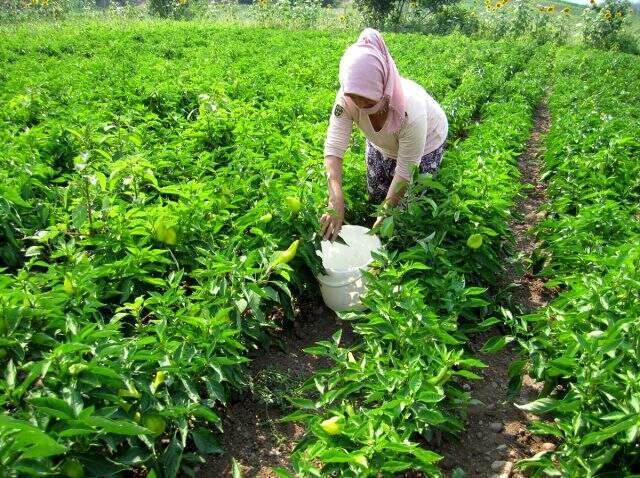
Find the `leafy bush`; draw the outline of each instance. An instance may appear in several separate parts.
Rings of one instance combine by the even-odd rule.
[[[191,18],[205,11],[208,5],[208,0],[149,0],[148,5],[149,12],[153,15],[163,18],[178,18],[180,19]]]
[[[415,17],[425,13],[435,12],[448,5],[456,4],[460,0],[355,0],[356,8],[360,11],[364,18],[366,23],[379,28],[390,27],[398,28],[399,27],[416,26]]]
[[[258,22],[266,26],[308,28],[317,24],[322,12],[322,0],[258,0],[254,8]]]
[[[59,20],[65,17],[69,11],[72,5],[72,0],[0,0],[0,21],[12,21],[18,19],[47,18]]]
[[[597,3],[592,0],[589,8],[584,11],[585,20],[583,32],[584,41],[589,45],[599,48],[608,49],[621,49],[621,44],[625,44],[620,35],[624,27],[627,23],[628,17],[631,13],[631,3],[627,0],[605,0],[601,3]]]
[[[549,101],[552,117],[551,128],[545,139],[544,176],[548,181],[548,202],[544,207],[545,219],[536,226],[537,250],[533,257],[550,287],[559,286],[561,293],[547,306],[512,321],[529,359],[529,375],[545,383],[543,397],[521,408],[550,419],[535,421],[534,432],[555,437],[560,442],[555,452],[543,452],[521,463],[533,472],[531,476],[631,476],[637,473],[640,403],[638,398],[640,306],[640,164],[637,159],[640,151],[637,129],[640,99],[640,62],[637,57],[587,50],[561,49],[551,67],[555,86]]]
[[[565,17],[567,10],[557,11],[556,6],[535,6],[532,0],[498,0],[494,5],[493,0],[485,0],[485,8],[482,18],[482,34],[494,38],[514,38],[522,36],[532,37],[539,43],[553,42],[558,43],[564,43],[568,35],[568,24]]]
[[[447,35],[457,31],[465,35],[472,35],[478,32],[480,28],[480,21],[476,12],[462,6],[454,4],[443,5],[432,11],[422,8],[414,8],[409,11],[405,17],[404,22],[408,29],[430,34],[443,35]]]

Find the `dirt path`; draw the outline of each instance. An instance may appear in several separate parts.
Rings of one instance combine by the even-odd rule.
[[[528,423],[537,418],[516,408],[513,403],[523,404],[535,399],[543,386],[526,375],[521,393],[516,397],[507,397],[509,365],[519,357],[516,345],[509,345],[499,352],[492,354],[484,354],[479,351],[490,336],[501,334],[496,330],[473,337],[470,346],[472,352],[489,366],[482,372],[483,380],[465,384],[475,398],[484,404],[470,407],[467,426],[459,441],[449,439],[438,448],[445,457],[441,464],[447,475],[457,468],[461,468],[467,477],[482,478],[486,477],[501,478],[526,476],[512,467],[515,462],[545,449],[553,449],[555,445],[529,433],[526,428]],[[522,181],[525,185],[524,194],[517,206],[517,214],[511,225],[516,241],[516,257],[508,266],[505,274],[500,283],[505,286],[514,284],[511,300],[514,307],[526,313],[545,305],[551,297],[550,292],[544,288],[541,280],[533,276],[526,262],[537,245],[529,231],[540,219],[539,208],[545,201],[545,186],[540,179],[540,166],[543,150],[543,136],[548,131],[550,119],[547,105],[544,101],[535,112],[535,123],[525,151],[519,159]]]
[[[287,350],[275,349],[257,352],[250,366],[253,393],[249,392],[226,408],[223,423],[222,445],[225,451],[224,455],[210,459],[199,472],[199,478],[222,478],[231,477],[232,457],[239,463],[243,476],[261,478],[277,478],[272,468],[289,465],[289,456],[296,443],[302,436],[303,430],[299,425],[290,423],[279,423],[278,419],[285,415],[282,408],[287,406],[281,395],[290,391],[299,383],[312,375],[314,371],[329,364],[304,352],[303,349],[323,340],[329,339],[338,329],[343,328],[342,344],[352,343],[354,336],[349,327],[349,323],[340,321],[334,313],[321,305],[302,307],[294,328],[286,327],[279,336]]]

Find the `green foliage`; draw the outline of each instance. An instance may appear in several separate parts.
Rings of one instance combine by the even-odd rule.
[[[391,18],[393,13],[395,16],[396,24],[402,9],[407,0],[355,0],[354,4],[358,10],[363,16],[366,24],[378,28],[383,28]]]
[[[254,11],[257,21],[262,25],[271,27],[308,28],[315,26],[318,22],[322,14],[322,9],[323,5],[321,0],[260,0],[255,4]]]
[[[0,21],[29,20],[39,18],[55,19],[56,20],[63,19],[74,5],[74,0],[3,0],[0,3]]]
[[[7,425],[16,444],[32,438],[37,445],[31,457],[3,441],[1,463],[13,473],[17,468],[54,470],[81,465],[87,477],[145,468],[165,477],[192,473],[203,455],[219,453],[220,416],[230,395],[247,387],[245,368],[247,349],[270,343],[270,331],[285,324],[270,316],[274,306],[283,309],[287,320],[294,320],[293,297],[316,291],[312,274],[320,269],[311,242],[326,197],[322,156],[327,117],[336,92],[336,64],[353,35],[244,29],[217,29],[207,25],[154,21],[118,25],[90,23],[82,28],[18,29],[0,47],[7,69],[0,92],[0,151],[2,258],[0,281],[0,363],[6,372],[0,382],[0,395],[21,427]],[[479,104],[531,55],[527,45],[473,41],[461,36],[444,39],[389,35],[389,41],[402,71],[421,82],[437,98],[443,98],[455,136],[470,124]],[[374,208],[365,201],[362,138],[356,135],[344,165],[349,222],[367,222]],[[455,272],[441,279],[449,288],[442,307],[470,311],[486,304]],[[437,343],[440,354],[425,373],[462,357],[460,347],[449,348],[452,319],[445,320]],[[300,239],[295,259],[274,266],[274,259]],[[464,243],[473,227],[465,222],[459,233]],[[426,68],[420,49],[440,68]],[[423,462],[434,455],[411,450]],[[408,301],[419,285],[407,286]],[[439,316],[431,316],[432,327],[439,327]],[[273,394],[269,384],[261,392],[266,397]],[[419,264],[411,274],[423,274]]]
[[[554,7],[538,6],[531,0],[499,0],[494,4],[492,0],[485,0],[485,10],[482,16],[482,25],[481,30],[482,34],[495,38],[504,38],[531,37],[539,43],[553,42],[563,44],[568,36],[568,26],[566,15]]]
[[[546,144],[544,176],[549,179],[547,217],[539,225],[536,232],[540,247],[535,254],[549,286],[559,286],[560,294],[547,307],[514,320],[513,324],[530,359],[529,373],[545,383],[546,396],[523,408],[555,418],[536,424],[533,430],[556,438],[561,444],[554,453],[543,453],[521,464],[538,476],[554,473],[564,476],[626,476],[635,473],[638,461],[639,400],[638,385],[640,344],[638,340],[640,300],[640,224],[638,210],[640,195],[640,167],[637,159],[640,149],[637,133],[640,63],[637,58],[603,53],[562,50],[553,73],[555,85],[550,100],[552,121]]]
[[[631,3],[627,0],[604,0],[603,2],[597,3],[593,2],[588,9],[584,10],[584,19],[583,36],[585,43],[592,46],[605,49],[621,49],[621,33],[628,21],[629,15],[631,15]]]
[[[555,434],[563,443],[552,460],[547,454],[525,464],[535,473],[553,467],[570,476],[586,475],[604,467],[631,472],[636,455],[637,377],[638,164],[636,136],[638,62],[633,58],[563,49],[556,70],[546,69],[555,51],[520,41],[473,41],[459,34],[444,38],[389,34],[386,39],[402,73],[423,85],[445,108],[450,124],[449,148],[438,177],[417,176],[402,207],[388,213],[381,231],[387,245],[370,274],[369,313],[347,315],[362,340],[346,348],[336,336],[308,350],[332,362],[300,390],[286,377],[266,373],[252,383],[246,377],[247,350],[270,343],[272,331],[295,319],[293,303],[316,292],[313,275],[320,267],[313,249],[314,230],[326,199],[322,154],[328,114],[336,92],[336,64],[354,34],[218,28],[206,24],[145,21],[15,29],[0,45],[0,104],[0,396],[6,412],[0,416],[0,464],[7,475],[51,473],[100,476],[149,471],[149,476],[168,477],[193,474],[205,455],[220,453],[221,413],[232,394],[250,387],[267,403],[280,404],[287,393],[296,409],[289,419],[305,423],[308,432],[292,459],[298,472],[364,476],[415,469],[437,476],[439,455],[416,443],[443,433],[459,433],[471,396],[460,385],[460,379],[474,379],[483,364],[465,351],[466,334],[497,323],[487,292],[512,245],[507,223],[519,188],[516,158],[527,137],[533,109],[543,93],[549,70],[556,84],[551,109],[557,121],[549,140],[550,215],[538,232],[544,273],[566,288],[567,294],[539,314],[509,319],[530,356],[534,375],[567,391],[527,405],[531,410],[555,413],[559,421],[538,431]],[[377,211],[365,199],[362,136],[356,134],[344,162],[348,222],[367,223]],[[485,345],[495,351],[514,338],[508,335]],[[294,244],[298,246],[293,260],[277,260]],[[285,319],[274,319],[275,308],[285,311]],[[526,368],[518,361],[513,377]]]
[[[197,15],[201,15],[205,12],[209,2],[205,0],[149,0],[148,3],[149,14],[163,18],[171,18],[182,19],[191,18]]]
[[[436,9],[431,14],[427,15],[422,26],[425,32],[441,35],[447,35],[453,32],[458,32],[470,36],[476,34],[480,28],[480,21],[475,11],[469,9],[459,5],[453,4],[454,5],[447,4]]]

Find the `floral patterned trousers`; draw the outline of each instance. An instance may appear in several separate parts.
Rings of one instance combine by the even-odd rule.
[[[382,203],[386,196],[394,175],[396,165],[396,161],[384,157],[383,153],[367,140],[365,154],[367,166],[367,185],[369,196],[371,201],[377,204]],[[421,174],[431,173],[436,174],[440,166],[446,145],[446,140],[443,144],[433,151],[422,156],[419,166],[419,170]]]

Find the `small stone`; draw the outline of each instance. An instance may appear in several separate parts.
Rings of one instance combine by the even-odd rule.
[[[488,410],[492,410],[495,409],[495,404],[491,403],[491,404],[486,405],[486,409]]]
[[[546,451],[553,451],[556,449],[556,445],[552,443],[548,442],[546,442],[541,445],[541,448]]]
[[[469,384],[465,383],[462,388],[466,391],[470,391],[471,390],[471,386]]]
[[[494,461],[491,465],[491,469],[494,471],[502,471],[508,462],[500,460],[496,461]]]
[[[481,432],[477,432],[476,435],[477,438],[482,438],[483,434]]]
[[[501,478],[508,478],[511,473],[513,465],[511,462],[504,461],[498,460],[500,461],[494,461],[491,465],[491,470],[498,472],[498,476]]]
[[[499,386],[497,382],[492,382],[491,385],[494,388],[498,388]]]
[[[497,450],[501,452],[506,450],[507,449],[507,445],[505,444],[501,444],[497,446],[496,449]]]
[[[479,420],[478,423],[479,425],[483,425],[484,421],[483,420]]]
[[[489,426],[491,430],[497,433],[499,433],[501,430],[502,432],[503,427],[502,423],[498,422],[494,422],[489,425]]]

